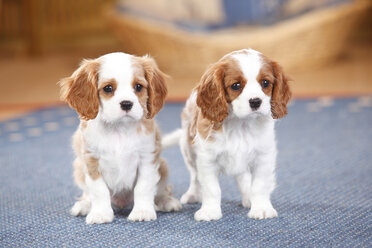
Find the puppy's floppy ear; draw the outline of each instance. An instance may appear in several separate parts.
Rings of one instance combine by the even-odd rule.
[[[199,84],[196,88],[198,93],[197,94],[197,104],[200,108],[203,116],[204,117],[213,122],[218,123],[222,122],[228,115],[228,104],[226,98],[224,86],[224,74],[225,66],[223,63],[217,62],[210,67],[203,75]]]
[[[61,99],[65,101],[74,109],[80,114],[80,118],[86,120],[94,119],[97,115],[99,110],[99,99],[97,87],[98,77],[98,72],[100,64],[97,60],[83,60],[79,68],[69,77],[62,79],[59,83],[61,88],[60,93]]]
[[[157,65],[154,59],[148,56],[141,57],[146,79],[149,84],[148,89],[148,95],[147,108],[148,112],[146,118],[150,119],[154,117],[161,109],[163,107],[168,90],[165,81],[167,75],[160,70]]]
[[[290,81],[290,79],[283,73],[283,69],[282,68],[277,62],[271,61],[270,63],[274,72],[275,80],[272,91],[271,102],[271,109],[272,115],[274,119],[278,119],[283,117],[287,115],[288,111],[287,110],[287,105],[292,95],[292,94],[289,87],[288,81]]]

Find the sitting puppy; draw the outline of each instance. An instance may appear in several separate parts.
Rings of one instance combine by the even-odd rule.
[[[138,57],[122,53],[111,53],[93,60],[84,60],[81,65],[71,76],[60,81],[61,91],[61,98],[65,101],[80,114],[80,125],[73,137],[73,146],[76,156],[74,163],[74,175],[76,183],[83,191],[83,195],[75,204],[71,210],[72,216],[87,215],[86,220],[88,224],[112,222],[114,215],[111,204],[115,206],[122,207],[135,203],[128,219],[134,221],[147,221],[156,219],[155,209],[162,211],[175,211],[181,208],[179,201],[172,197],[167,187],[167,166],[165,160],[160,158],[161,146],[161,139],[158,127],[152,118],[159,112],[163,105],[167,92],[163,74],[158,68],[154,60],[149,57]]]
[[[249,49],[236,51],[228,54],[207,69],[188,100],[182,114],[182,129],[167,136],[164,140],[164,147],[169,146],[179,139],[182,153],[190,174],[191,181],[188,191],[181,197],[181,203],[194,203],[202,200],[202,206],[195,214],[195,219],[199,221],[217,220],[222,217],[220,205],[221,199],[221,192],[218,180],[220,171],[235,177],[242,196],[242,205],[250,210],[248,216],[255,219],[260,219],[276,217],[277,213],[270,202],[270,195],[275,186],[275,168],[277,151],[276,146],[274,127],[275,119],[281,118],[287,114],[287,104],[291,96],[287,78],[278,64],[270,60],[257,51]]]

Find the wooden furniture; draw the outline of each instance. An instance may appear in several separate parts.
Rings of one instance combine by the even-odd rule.
[[[225,54],[234,50],[251,47],[260,51],[269,57],[279,61],[287,69],[294,70],[299,67],[311,66],[324,64],[341,56],[352,30],[358,25],[366,10],[371,7],[371,2],[366,0],[361,0],[311,12],[270,26],[256,27],[249,26],[208,32],[193,32],[182,29],[170,23],[162,22],[133,15],[113,9],[106,13],[109,24],[115,32],[122,43],[124,51],[139,55],[148,53],[155,57],[162,69],[174,79],[170,86],[171,90],[177,94],[177,83],[195,85],[208,65],[216,61]],[[184,95],[183,89],[178,94]]]
[[[105,6],[113,4],[114,0],[0,0],[0,46],[10,49],[19,49],[16,47],[22,47],[31,54],[41,54],[47,49],[54,46],[63,46],[68,43],[77,42],[85,36],[93,35],[98,35],[107,31],[106,25],[102,15],[102,11]]]

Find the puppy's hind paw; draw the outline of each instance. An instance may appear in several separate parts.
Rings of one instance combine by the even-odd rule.
[[[208,208],[202,207],[196,212],[194,216],[195,220],[200,221],[206,221],[217,220],[221,218],[222,216],[221,208],[220,207],[214,208]]]
[[[89,201],[83,200],[79,200],[81,201],[77,201],[71,209],[70,212],[71,215],[76,216],[85,216],[89,213],[91,206]]]
[[[250,208],[251,207],[251,203],[249,199],[243,199],[242,202],[242,206],[245,208]]]
[[[271,206],[268,207],[254,208],[253,208],[249,211],[248,216],[249,217],[255,219],[263,219],[274,218],[278,216],[277,211]]]
[[[156,220],[157,216],[156,215],[155,209],[133,209],[129,216],[128,217],[129,220],[134,221],[147,221]]]
[[[183,194],[180,200],[181,203],[184,204],[192,204],[201,202],[201,199],[199,194],[195,193],[185,192],[187,193]]]
[[[156,210],[160,211],[165,212],[179,211],[182,207],[181,203],[176,199],[170,196],[164,196],[162,197],[156,201]]]

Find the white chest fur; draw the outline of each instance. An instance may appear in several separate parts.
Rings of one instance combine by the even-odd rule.
[[[129,190],[133,189],[137,174],[138,167],[145,155],[146,156],[152,156],[155,149],[154,133],[147,135],[142,132],[137,132],[139,123],[126,123],[119,126],[108,126],[99,121],[90,121],[83,132],[83,136],[86,142],[86,149],[96,157],[99,161],[99,170],[103,177],[105,182],[110,190],[115,194],[125,190]]]
[[[271,153],[273,157],[276,156],[276,146],[274,128],[274,120],[270,119],[251,118],[244,121],[240,119],[231,119],[225,120],[222,131],[214,133],[212,141],[202,141],[199,137],[197,144],[197,149],[205,154],[213,161],[212,163],[220,167],[223,172],[229,175],[234,175],[239,174],[255,165],[257,158],[263,154]]]

